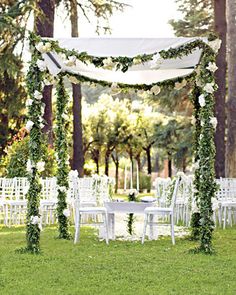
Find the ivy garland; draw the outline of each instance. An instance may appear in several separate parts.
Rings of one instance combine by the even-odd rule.
[[[27,76],[27,86],[29,95],[28,106],[28,120],[26,128],[30,132],[29,151],[29,159],[27,163],[28,177],[30,185],[29,190],[27,196],[28,200],[27,205],[27,225],[26,234],[27,246],[25,251],[36,254],[40,252],[40,226],[39,203],[40,198],[41,186],[39,178],[40,168],[40,161],[42,157],[42,133],[41,129],[42,125],[41,117],[42,109],[41,95],[42,91],[42,85],[41,83],[43,74],[40,71],[37,65],[37,61],[40,57],[39,53],[35,50],[34,50],[29,70]]]
[[[68,108],[67,110],[68,102],[68,96],[65,89],[62,75],[60,75],[56,88],[57,97],[56,110],[56,119],[57,123],[56,134],[56,150],[58,151],[57,156],[57,175],[58,195],[57,214],[58,218],[59,230],[59,238],[66,239],[70,239],[71,237],[68,228],[68,223],[69,211],[67,208],[67,204],[66,200],[67,196],[67,192],[69,188],[68,178],[69,170],[69,166],[67,136],[67,128],[66,123]]]
[[[41,57],[41,53],[55,52],[61,56],[68,67],[75,65],[77,59],[87,64],[91,63],[96,67],[102,67],[105,69],[114,69],[126,72],[130,66],[153,60],[181,58],[192,53],[197,48],[202,49],[202,55],[200,63],[194,72],[184,77],[179,77],[147,85],[138,84],[132,85],[121,83],[113,83],[93,79],[80,75],[68,72],[61,72],[59,75],[59,82],[57,85],[57,94],[58,98],[57,107],[57,141],[56,145],[58,153],[58,205],[59,237],[67,239],[71,237],[68,231],[68,223],[66,211],[66,192],[68,188],[68,173],[66,131],[64,114],[68,98],[63,83],[63,77],[65,76],[73,83],[84,82],[82,83],[98,84],[127,91],[129,88],[144,91],[149,91],[151,94],[158,95],[161,87],[181,89],[189,82],[196,80],[196,86],[193,91],[192,97],[195,113],[196,126],[195,139],[195,161],[196,165],[195,176],[195,195],[200,212],[200,244],[198,251],[209,253],[213,252],[212,245],[212,235],[213,229],[211,200],[214,196],[216,189],[214,170],[214,157],[215,153],[214,142],[214,132],[216,120],[213,116],[214,99],[213,94],[217,87],[214,81],[214,72],[217,68],[215,64],[216,53],[219,48],[219,41],[212,38],[207,43],[200,39],[188,43],[176,48],[172,48],[151,54],[145,54],[132,57],[97,57],[89,55],[85,52],[78,53],[76,50],[69,50],[60,48],[58,42],[50,39],[44,39],[31,33],[29,38],[31,43],[38,49],[33,51],[32,64],[28,75],[29,93],[31,97],[35,90],[41,91],[40,80],[42,80],[44,75],[49,77],[49,73]],[[29,200],[33,200],[33,195],[35,195],[35,204],[29,201],[28,214],[28,222],[34,214],[38,214],[37,208],[38,204],[38,192],[40,188],[37,181],[37,168],[33,169],[31,184],[29,194]],[[40,159],[40,136],[41,132],[36,123],[33,127],[31,133],[31,138],[30,157],[36,164]],[[27,231],[27,239],[30,241],[28,247],[33,247],[33,241],[39,249],[39,233],[37,225],[30,225],[30,231]],[[32,106],[32,118],[38,114]],[[34,121],[37,122],[38,118],[37,116]]]

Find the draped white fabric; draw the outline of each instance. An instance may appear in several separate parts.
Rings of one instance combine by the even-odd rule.
[[[202,50],[196,49],[193,53],[180,59],[163,60],[157,53],[154,60],[138,65],[131,66],[125,74],[124,72],[112,70],[105,70],[101,68],[96,68],[92,65],[86,65],[78,60],[75,67],[66,67],[62,60],[57,54],[53,53],[53,56],[62,69],[62,71],[66,71],[83,75],[93,79],[102,80],[113,82],[132,84],[149,84],[173,78],[180,76],[184,76],[192,72],[194,68],[199,61]],[[114,38],[70,38],[68,39],[58,39],[61,48],[74,49],[80,52],[86,52],[91,55],[102,57],[108,56],[116,57],[120,56],[133,57],[142,54],[149,54],[172,48],[176,48],[180,46],[193,41],[198,38]],[[50,57],[44,54],[44,57],[50,72],[54,75],[61,71],[55,64]]]

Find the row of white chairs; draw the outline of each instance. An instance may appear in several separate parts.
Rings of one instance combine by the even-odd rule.
[[[222,224],[224,229],[228,225],[236,224],[236,179],[232,178],[221,178],[216,180],[218,187],[215,198],[212,199],[213,211],[213,218],[216,225],[222,226]],[[189,227],[192,213],[196,210],[196,203],[194,199],[194,193],[193,176],[186,176],[186,175],[181,178],[177,195],[175,207],[175,222],[178,223],[180,222],[185,225]],[[168,205],[168,196],[169,196],[172,184],[172,180],[169,178],[157,178],[154,183],[155,194],[159,202],[160,206],[164,206]]]
[[[27,210],[27,193],[29,188],[29,184],[26,178],[0,178],[0,220],[2,220],[4,224],[8,226],[25,223]],[[82,206],[96,206],[100,203],[102,198],[109,198],[109,178],[105,177],[99,177],[77,178],[81,196],[80,201]],[[56,178],[48,178],[40,180],[42,187],[40,195],[40,204],[39,208],[42,224],[51,224],[55,223],[56,219],[57,192],[58,188]],[[75,190],[72,179],[70,176],[69,187],[67,194],[67,198],[68,208],[71,214],[71,218],[73,219],[74,210]]]

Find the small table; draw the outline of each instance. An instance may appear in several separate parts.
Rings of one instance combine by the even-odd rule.
[[[153,206],[155,204],[152,202],[148,203],[138,202],[105,202],[104,205],[107,210],[108,214],[108,219],[109,235],[113,241],[115,238],[115,213],[124,213],[128,214],[132,213],[137,214],[144,214],[144,212],[145,208]],[[153,236],[153,228],[151,225],[150,230],[150,238],[154,237]]]

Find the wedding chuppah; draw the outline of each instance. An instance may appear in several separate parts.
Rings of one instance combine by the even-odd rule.
[[[208,40],[201,38],[169,38],[165,39],[151,38],[133,38],[129,39],[117,38],[86,38],[54,39],[44,38],[31,34],[29,38],[32,57],[27,77],[27,82],[29,97],[27,102],[28,108],[28,121],[26,127],[30,133],[29,156],[28,164],[30,188],[28,194],[27,237],[27,251],[38,253],[40,246],[39,242],[40,234],[39,224],[35,221],[39,213],[39,204],[40,188],[39,179],[42,163],[41,164],[42,152],[41,148],[44,106],[41,100],[43,86],[55,84],[57,98],[56,107],[57,111],[56,116],[57,125],[56,130],[56,145],[58,169],[57,176],[58,193],[57,212],[59,227],[59,238],[66,239],[70,237],[68,229],[68,217],[63,213],[67,208],[66,198],[68,187],[68,158],[66,128],[66,124],[68,108],[68,95],[66,89],[67,83],[85,83],[89,85],[99,85],[110,87],[112,92],[128,92],[130,89],[158,97],[158,95],[164,88],[180,90],[190,84],[193,90],[188,94],[194,108],[195,140],[194,153],[195,161],[195,177],[194,181],[196,202],[200,213],[200,243],[199,250],[208,253],[212,251],[212,233],[213,229],[212,214],[212,205],[211,201],[216,191],[214,168],[214,157],[215,153],[214,136],[217,121],[214,115],[214,92],[217,88],[214,78],[214,73],[217,68],[215,62],[216,55],[220,47],[220,40],[212,38]]]

